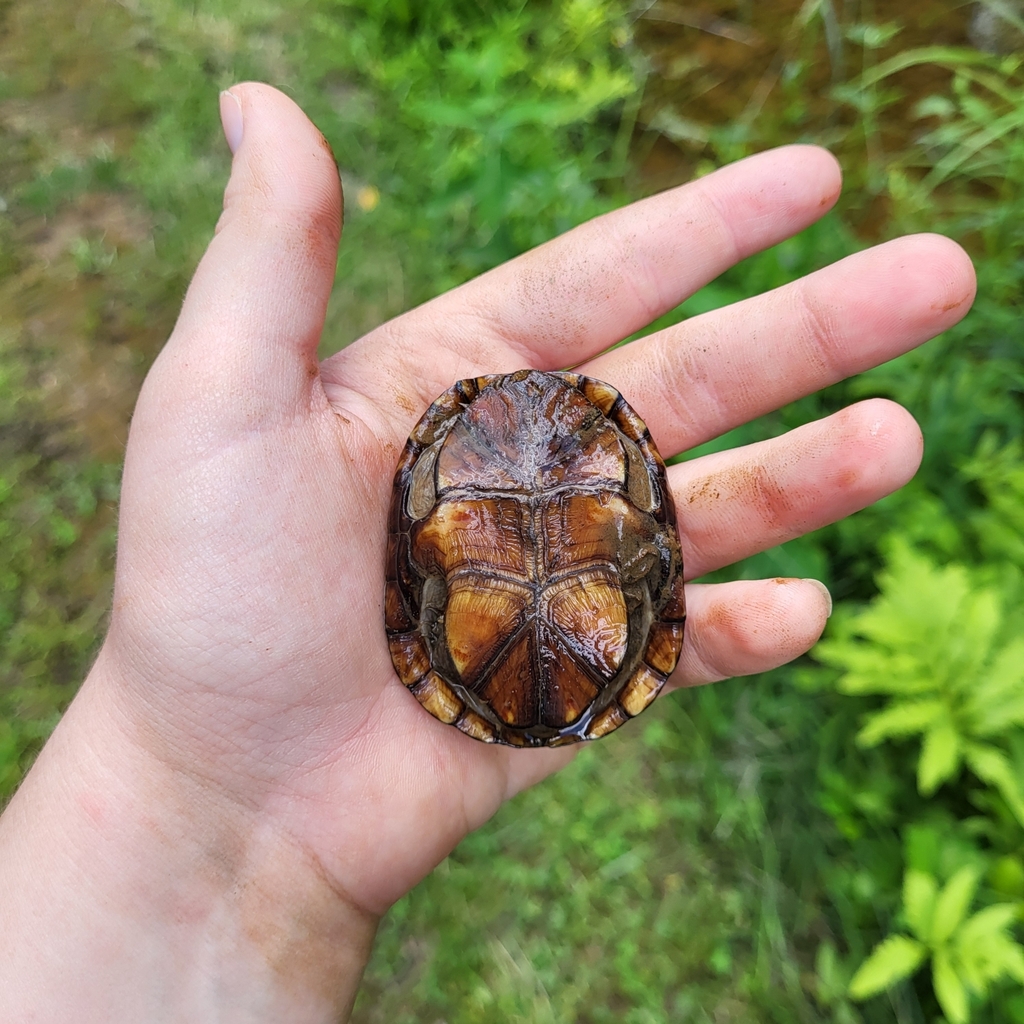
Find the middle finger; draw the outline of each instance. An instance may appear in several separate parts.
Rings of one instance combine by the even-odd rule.
[[[645,421],[663,455],[668,458],[798,398],[899,355],[955,324],[968,311],[976,289],[972,264],[961,248],[941,235],[919,235],[902,238],[856,254],[791,284],[691,319],[599,356],[578,367],[581,372],[613,383]]]

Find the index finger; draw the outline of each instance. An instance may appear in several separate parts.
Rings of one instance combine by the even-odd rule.
[[[826,213],[838,197],[841,181],[838,163],[825,149],[797,144],[769,151],[730,165],[697,180],[594,219],[383,326],[326,362],[329,379],[361,389],[363,381],[397,380],[417,389],[424,404],[460,377],[514,370],[527,365],[544,370],[571,366],[606,349],[669,310],[733,264],[796,233]]]

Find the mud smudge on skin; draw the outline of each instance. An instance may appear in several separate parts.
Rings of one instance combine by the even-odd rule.
[[[971,302],[973,298],[973,293],[968,293],[960,298],[934,307],[941,312],[948,312],[959,308]]]

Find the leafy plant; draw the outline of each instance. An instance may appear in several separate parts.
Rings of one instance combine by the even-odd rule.
[[[853,695],[882,694],[891,698],[885,708],[868,714],[857,740],[869,747],[886,740],[921,735],[922,744],[917,766],[918,786],[923,795],[931,795],[940,785],[956,779],[965,764],[980,780],[995,786],[1019,821],[1024,825],[1024,795],[1019,784],[1020,769],[1012,763],[1006,744],[1008,736],[1024,724],[1024,641],[1012,631],[1016,616],[1008,613],[1005,596],[996,586],[976,583],[964,566],[952,565],[940,568],[902,543],[893,542],[888,569],[880,576],[881,596],[866,609],[849,618],[841,635],[819,645],[815,656],[842,672],[837,685],[841,692]]]
[[[334,144],[344,167],[354,165],[379,193],[372,220],[374,236],[392,248],[397,240],[407,302],[419,302],[608,208],[623,173],[640,81],[625,46],[625,15],[619,0],[556,0],[540,4],[451,4],[434,1],[407,8],[348,0],[323,0],[309,7],[309,19],[295,43],[296,65],[313,101],[312,115]],[[372,222],[352,221],[356,234]]]
[[[909,869],[903,880],[903,915],[913,937],[895,932],[882,941],[857,971],[849,985],[850,996],[860,1001],[883,991],[916,972],[926,961],[931,960],[933,988],[940,1005],[951,1024],[964,1024],[971,1018],[970,996],[983,1001],[995,983],[1006,976],[1024,985],[1024,948],[1009,936],[1009,928],[1019,917],[1019,905],[1008,903],[991,905],[967,917],[980,880],[975,868],[965,865],[940,889],[935,878],[928,873]]]
[[[923,226],[931,223],[936,197],[940,195],[958,233],[976,232],[987,253],[995,255],[1001,247],[1021,247],[1021,196],[1016,184],[1024,170],[1024,144],[1020,130],[1024,123],[1024,61],[1019,54],[994,56],[969,47],[929,46],[907,49],[865,70],[857,79],[843,86],[847,93],[836,96],[852,103],[888,84],[890,95],[899,99],[898,86],[905,71],[926,66],[948,80],[948,87],[918,99],[911,113],[921,127],[901,150],[877,155],[873,174],[884,182],[899,216]]]
[[[984,558],[996,564],[1024,565],[1024,456],[1019,440],[1000,447],[996,433],[990,432],[984,436],[972,458],[966,462],[961,471],[964,477],[978,486],[986,499],[984,505],[973,509],[970,516],[971,527],[977,537],[979,550]]]
[[[849,999],[850,972],[841,960],[834,944],[827,940],[819,945],[815,958],[815,969],[813,991],[815,1000],[824,1010],[828,1011],[835,1024],[859,1024],[860,1018]]]

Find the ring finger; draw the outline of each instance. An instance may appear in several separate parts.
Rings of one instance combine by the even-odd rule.
[[[916,422],[901,406],[886,400],[873,398],[769,440],[696,459],[669,468],[669,480],[676,506],[685,572],[690,580],[848,516],[901,487],[915,473],[922,454],[922,438]]]

